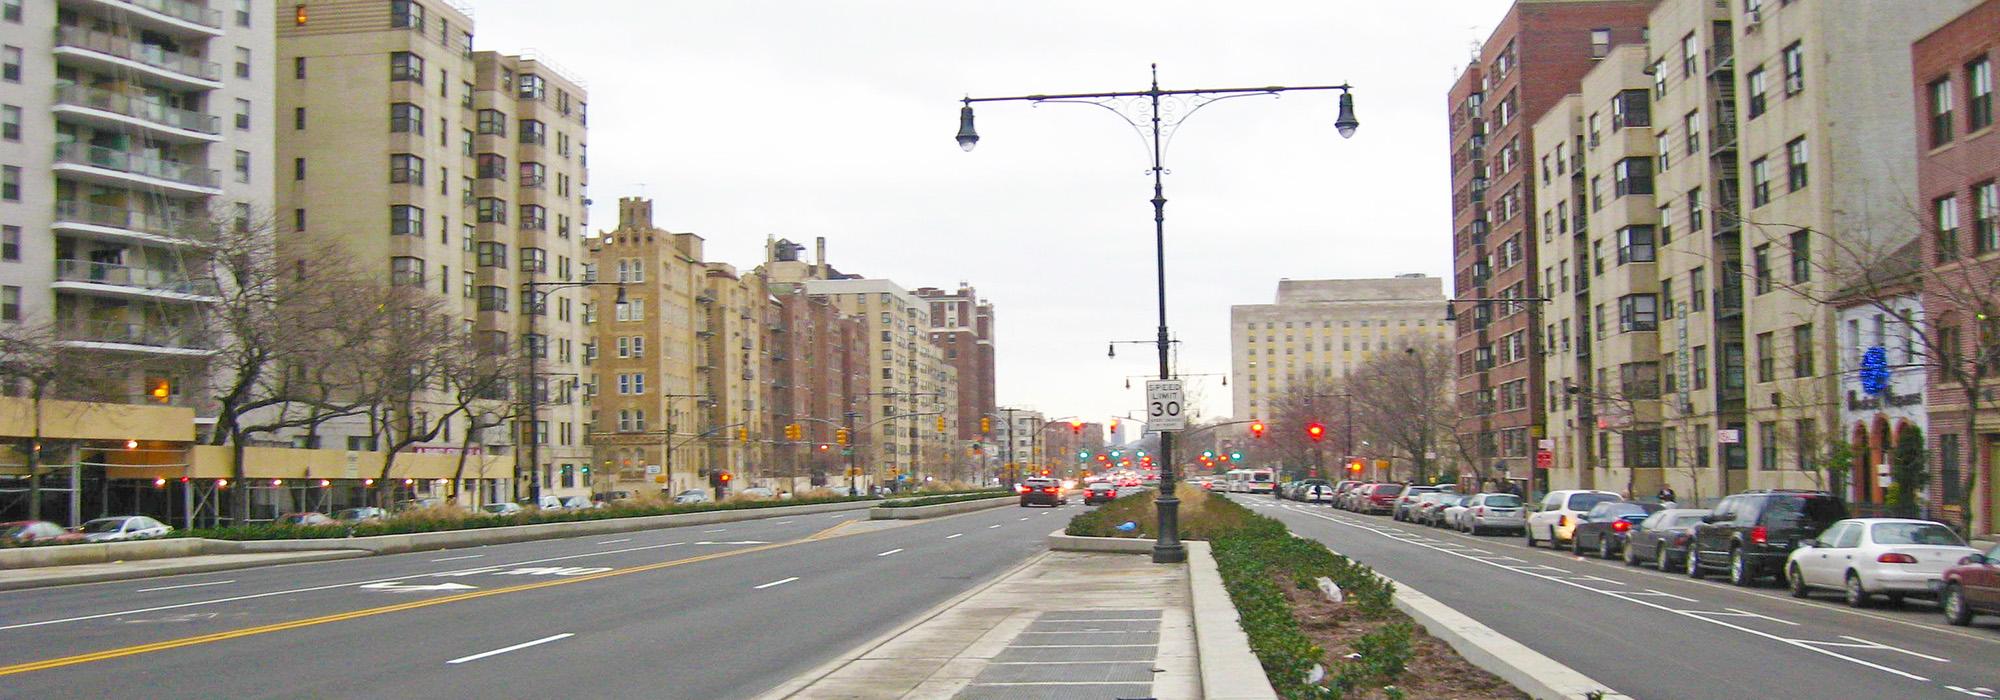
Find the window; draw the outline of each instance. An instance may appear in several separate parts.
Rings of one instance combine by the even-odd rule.
[[[1685,153],[1692,156],[1699,154],[1703,126],[1699,111],[1691,111],[1684,116],[1684,130],[1686,134]]]
[[[1772,381],[1776,376],[1775,361],[1775,341],[1773,333],[1767,332],[1755,336],[1754,347],[1757,365],[1756,376],[1756,381],[1760,383]]]
[[[0,139],[17,142],[21,140],[21,133],[23,113],[20,107],[12,105],[0,106]]]
[[[1670,157],[1671,153],[1668,131],[1655,132],[1656,150],[1658,154],[1658,171],[1663,172],[1669,169],[1671,161]]]
[[[424,282],[424,271],[425,261],[420,258],[404,256],[391,257],[391,266],[392,270],[391,284],[401,286],[421,286]]]
[[[1618,237],[1618,264],[1652,262],[1656,259],[1653,236],[1655,227],[1644,225],[1633,225],[1619,230]]]
[[[4,2],[0,2],[0,19],[10,22],[19,23],[23,22],[23,17],[22,4],[21,0],[4,0]],[[247,0],[239,0],[239,2],[247,2]]]
[[[1762,206],[1770,202],[1770,170],[1767,158],[1758,158],[1751,163],[1751,175],[1753,187],[1752,198],[1752,207]]]
[[[546,144],[546,126],[543,122],[533,119],[522,119],[519,124],[520,129],[519,140],[520,144],[542,145]]]
[[[1758,246],[1753,251],[1753,261],[1752,266],[1754,281],[1754,294],[1764,294],[1772,291],[1772,281],[1769,268],[1769,254],[1770,246],[1767,244]]]
[[[1959,218],[1956,196],[1946,196],[1933,201],[1934,219],[1934,241],[1937,262],[1942,262],[1957,259],[1960,254],[1958,234]]]
[[[520,218],[519,225],[522,230],[547,230],[547,218],[546,209],[539,205],[525,204],[520,206]]]
[[[1596,211],[1601,210],[1603,202],[1602,191],[1602,176],[1592,176],[1590,182],[1591,210]]]
[[[1786,147],[1788,167],[1788,179],[1789,191],[1795,192],[1807,186],[1808,182],[1808,154],[1804,137],[1800,137],[1789,142]]]
[[[1687,196],[1687,203],[1690,231],[1699,232],[1705,228],[1704,215],[1704,206],[1703,193],[1701,187],[1691,188]]]
[[[482,109],[477,112],[477,120],[476,125],[478,134],[505,137],[507,133],[507,116],[501,111],[490,109]]]
[[[543,164],[535,162],[522,162],[519,166],[519,178],[520,186],[526,188],[540,188],[545,186],[546,180],[546,169]]]
[[[0,227],[0,261],[17,262],[21,260],[21,238],[22,230],[20,226],[7,225]]]
[[[1960,435],[1946,433],[1938,435],[1940,471],[1940,478],[1944,502],[1949,503],[1957,502],[1961,499],[1964,486],[1961,474],[1960,455]]]
[[[236,78],[247,79],[251,77],[251,71],[252,53],[250,49],[242,47],[235,47],[235,56],[234,71]]]
[[[1991,180],[1972,186],[1975,235],[1981,253],[1992,252],[2000,249],[2000,184]]]
[[[1596,58],[1602,58],[1608,55],[1611,45],[1612,33],[1609,28],[1600,28],[1591,30],[1591,57]]]
[[[391,229],[392,235],[404,235],[422,237],[424,232],[424,210],[418,207],[409,205],[394,205],[390,207]]]
[[[1754,119],[1766,112],[1766,82],[1764,69],[1760,67],[1749,72],[1746,77],[1746,82],[1748,94],[1748,119]]]
[[[251,154],[247,151],[235,150],[234,169],[237,183],[248,183],[251,179]]]
[[[1691,32],[1683,37],[1681,44],[1683,77],[1692,79],[1697,75],[1699,50],[1696,34]]]
[[[1802,229],[1789,234],[1792,282],[1797,283],[1809,282],[1811,278],[1810,232]]]
[[[477,243],[477,264],[482,267],[506,268],[508,259],[508,250],[506,244],[498,242],[487,241]]]
[[[1657,298],[1651,294],[1635,294],[1621,297],[1619,301],[1620,323],[1620,332],[1651,331],[1657,330]]]
[[[537,75],[530,73],[520,75],[518,83],[518,99],[542,100],[545,96],[545,81]]]
[[[1805,66],[1801,43],[1794,42],[1783,49],[1782,56],[1784,75],[1784,89],[1787,96],[1796,95],[1804,90],[1804,74]]]
[[[1675,298],[1673,294],[1673,282],[1671,278],[1660,280],[1660,291],[1659,296],[1661,303],[1661,319],[1671,319],[1675,317]]]
[[[391,52],[390,61],[390,80],[395,81],[405,81],[419,83],[423,83],[424,65],[422,57],[410,52],[399,52]]]
[[[488,285],[478,287],[476,292],[477,308],[481,312],[494,311],[507,311],[509,302],[508,290],[504,287]]]
[[[1952,143],[1952,78],[1939,78],[1930,84],[1930,149]],[[18,52],[18,47],[9,49]]]
[[[1794,327],[1792,340],[1793,346],[1793,359],[1794,377],[1811,377],[1814,373],[1814,348],[1813,325],[1809,323]]]
[[[1759,457],[1759,469],[1768,471],[1776,469],[1778,458],[1778,448],[1775,422],[1761,422],[1758,427]]]
[[[1626,127],[1650,127],[1650,106],[1647,91],[1641,90],[1623,90],[1611,101],[1612,113],[1611,129],[1617,131]]]
[[[1614,170],[1616,196],[1621,197],[1628,195],[1649,195],[1654,192],[1652,173],[1652,159],[1648,157],[1634,157],[1618,161]]]
[[[1697,312],[1703,311],[1706,307],[1707,299],[1707,284],[1704,267],[1696,267],[1689,272],[1690,311]]]
[[[508,209],[506,201],[498,198],[484,197],[477,200],[477,221],[481,223],[491,223],[506,224],[508,219]]]
[[[476,174],[479,179],[492,179],[503,180],[507,179],[508,162],[505,156],[493,153],[482,153],[477,156],[477,170]]]
[[[302,80],[306,79],[307,75],[307,59],[304,57],[294,57],[294,73],[295,79]]]
[[[424,15],[422,6],[410,0],[391,0],[392,19],[390,27],[395,28],[424,29]]]
[[[249,130],[251,127],[251,101],[247,99],[237,98],[235,104],[234,124],[236,129],[241,130]]]
[[[306,108],[302,107],[297,107],[294,111],[294,130],[302,130],[306,128]]]
[[[21,286],[0,286],[0,321],[17,322],[21,320]]]
[[[236,0],[234,13],[236,24],[241,27],[250,27],[252,20],[251,0]],[[9,0],[17,7],[18,7],[18,0]]]
[[[391,169],[390,178],[390,183],[403,183],[421,185],[425,183],[424,168],[424,162],[422,158],[409,154],[393,154],[390,158]]]
[[[306,228],[306,223],[307,219],[306,210],[302,208],[296,208],[294,211],[294,231],[304,231]]]
[[[1983,57],[1965,65],[1968,99],[1967,132],[1976,131],[1992,124],[1994,119],[1992,76],[1988,59]]]
[[[21,190],[22,170],[16,166],[0,166],[0,200],[19,202],[22,197]]]
[[[420,135],[424,133],[424,113],[421,107],[411,103],[401,102],[391,104],[390,113],[390,132],[395,133],[408,133]]]
[[[21,81],[23,58],[23,52],[21,48],[13,46],[0,47],[0,80],[17,83]]]
[[[1667,81],[1665,69],[1665,58],[1655,60],[1651,67],[1651,73],[1653,77],[1654,89],[1654,98],[1665,98],[1667,88]]]
[[[1695,346],[1691,352],[1692,377],[1693,389],[1699,391],[1707,388],[1708,382],[1709,357],[1705,346]]]
[[[1590,150],[1593,150],[1598,147],[1601,141],[1598,123],[1599,115],[1593,112],[1586,118],[1586,131],[1588,138],[1587,143]]]

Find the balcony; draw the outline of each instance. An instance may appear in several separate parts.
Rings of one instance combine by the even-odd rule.
[[[115,73],[120,69],[132,69],[167,80],[201,88],[216,89],[221,87],[221,68],[219,64],[183,54],[166,50],[156,45],[134,41],[130,38],[76,27],[57,27],[55,31],[55,53],[59,56],[73,56],[102,64],[103,68]]]
[[[56,280],[53,289],[99,293],[117,297],[203,303],[216,301],[218,297],[214,281],[191,278],[180,272],[59,258],[56,262]]]
[[[116,242],[128,242],[139,241],[158,244],[178,245],[187,242],[181,237],[188,222],[169,217],[84,201],[58,201],[55,206],[53,229],[60,232]]]
[[[70,322],[62,327],[60,332],[63,339],[73,345],[86,348],[187,356],[200,356],[212,354],[213,350],[205,339],[200,338],[190,329],[161,324],[130,323],[121,321],[105,321],[87,320]]]
[[[159,186],[178,189],[192,194],[221,195],[219,171],[192,164],[157,159],[143,154],[83,144],[69,143],[55,146],[54,167],[59,172],[71,173],[84,178],[119,185]]]
[[[156,30],[213,37],[222,35],[223,21],[222,11],[209,9],[204,3],[187,0],[94,0],[93,4],[124,13],[134,25]]]
[[[168,140],[187,142],[216,142],[222,140],[219,117],[198,112],[169,107],[134,96],[107,90],[72,84],[56,87],[53,112],[60,115],[67,114],[93,125],[115,129],[138,126]]]

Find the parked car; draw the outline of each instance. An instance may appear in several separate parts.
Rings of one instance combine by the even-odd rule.
[[[1308,480],[1300,483],[1291,496],[1293,500],[1305,503],[1327,503],[1331,501],[1333,493],[1333,486],[1323,480]]]
[[[1435,527],[1457,529],[1460,520],[1469,508],[1476,496],[1469,494],[1455,494],[1452,498],[1440,504],[1435,515],[1428,523]]]
[[[1016,487],[1020,497],[1020,506],[1025,507],[1038,504],[1054,507],[1065,504],[1066,500],[1060,482],[1054,479],[1037,477],[1025,479]]]
[[[1342,480],[1335,483],[1333,487],[1333,494],[1329,502],[1332,505],[1337,508],[1342,507],[1345,496],[1362,483],[1356,480]]]
[[[766,500],[773,500],[778,497],[776,492],[772,489],[765,487],[749,487],[738,492],[738,495],[746,498],[750,498]]]
[[[674,496],[673,501],[674,504],[693,504],[706,503],[712,500],[707,491],[702,489],[687,489]]]
[[[1893,518],[1858,518],[1834,522],[1817,537],[1803,539],[1788,556],[1784,573],[1792,596],[1806,598],[1814,588],[1837,588],[1843,591],[1849,607],[1867,607],[1878,593],[1895,604],[1908,595],[1932,597],[1942,588],[1944,571],[1968,556],[1981,554],[1944,524],[1930,521]]]
[[[1465,512],[1461,514],[1459,527],[1462,531],[1477,535],[1489,529],[1495,529],[1513,532],[1525,532],[1524,504],[1519,496],[1508,493],[1482,493],[1473,496]]]
[[[81,533],[85,542],[96,542],[119,541],[156,537],[170,533],[173,528],[147,516],[114,516],[90,520],[79,526],[77,532]]]
[[[1421,524],[1430,524],[1432,517],[1447,500],[1456,501],[1458,494],[1446,491],[1434,491],[1427,493],[1420,494],[1415,502],[1410,505],[1406,519],[1411,522]]]
[[[1691,542],[1693,530],[1710,511],[1705,509],[1669,509],[1658,510],[1628,533],[1624,555],[1625,563],[1633,565],[1650,562],[1662,571],[1672,571],[1682,563]]]
[[[579,510],[601,508],[606,507],[605,503],[594,500],[589,496],[574,495],[560,498],[560,508],[568,510]]]
[[[1549,492],[1544,498],[1539,510],[1527,516],[1525,530],[1526,545],[1532,549],[1538,542],[1545,541],[1553,548],[1567,545],[1572,538],[1574,529],[1583,515],[1601,502],[1623,500],[1618,494],[1609,491],[1589,490],[1558,490]],[[1546,538],[1537,538],[1538,533],[1546,534]]]
[[[1365,514],[1384,513],[1392,513],[1396,506],[1396,500],[1404,489],[1404,485],[1396,483],[1379,483],[1370,485],[1361,493],[1356,496],[1354,511]]]
[[[1662,508],[1659,504],[1618,501],[1610,501],[1597,504],[1587,513],[1572,531],[1571,541],[1572,552],[1578,555],[1594,551],[1601,559],[1612,559],[1614,553],[1622,553],[1627,536],[1634,527]]]
[[[418,499],[410,499],[397,502],[394,507],[395,512],[402,512],[427,508],[443,505],[444,501],[440,498],[422,498]]]
[[[1424,494],[1439,493],[1443,487],[1434,486],[1409,486],[1403,489],[1394,504],[1391,514],[1393,520],[1409,520],[1415,507]]]
[[[343,523],[354,524],[385,519],[388,515],[384,509],[376,507],[358,507],[337,511],[333,516],[335,520]]]
[[[518,504],[510,502],[497,502],[483,505],[480,509],[486,514],[498,516],[510,516],[519,514],[526,511]]]
[[[1083,501],[1085,505],[1110,502],[1118,497],[1117,488],[1111,482],[1090,482],[1086,487]]]
[[[69,533],[62,527],[53,522],[33,520],[0,523],[0,540],[20,544],[45,543],[77,538],[66,537]]]
[[[1780,574],[1789,555],[1800,541],[1818,537],[1828,526],[1847,517],[1844,502],[1824,491],[1786,490],[1759,490],[1725,497],[1695,530],[1685,572],[1692,578],[1702,578],[1708,570],[1728,571],[1730,582],[1747,587],[1763,576]]]
[[[299,512],[282,515],[276,519],[275,524],[298,526],[318,526],[335,524],[335,520],[322,513],[312,512]]]
[[[1947,622],[1952,625],[1963,626],[1969,624],[1975,613],[2000,615],[2000,545],[1983,554],[1964,557],[1954,566],[1943,573],[1940,596],[1940,604]]]

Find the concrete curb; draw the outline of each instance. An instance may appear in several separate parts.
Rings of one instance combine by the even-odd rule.
[[[0,550],[0,568],[15,569],[170,558],[208,554],[236,554],[359,550],[372,554],[389,554],[700,525],[869,508],[875,506],[873,501],[847,502],[723,510],[675,514],[418,533],[344,538],[233,541],[192,538],[172,538],[129,542],[39,547]]]
[[[1186,541],[1192,604],[1203,693],[1208,700],[1275,700],[1277,696],[1259,661],[1251,650],[1247,636],[1240,626],[1240,617],[1224,586],[1207,541]]]
[[[1538,700],[1583,700],[1594,697],[1604,700],[1629,700],[1629,696],[1610,690],[1607,686],[1508,637],[1416,590],[1391,580],[1395,588],[1394,605],[1415,620],[1430,634],[1443,640],[1469,662],[1500,677]],[[1592,691],[1603,694],[1591,697]]]
[[[1072,536],[1064,534],[1064,530],[1059,529],[1050,533],[1047,539],[1049,548],[1054,551],[1137,554],[1150,554],[1155,543],[1152,539]]]
[[[925,506],[889,508],[877,505],[869,509],[869,519],[874,520],[908,520],[925,519],[976,511],[1003,506],[1018,499],[1013,494],[993,498],[947,503]]]
[[[248,568],[323,561],[369,556],[369,552],[354,550],[330,550],[279,555],[259,560],[187,563],[171,563],[134,569],[88,572],[60,573],[28,579],[12,580],[0,580],[0,591],[29,589],[67,585],[204,573]]]

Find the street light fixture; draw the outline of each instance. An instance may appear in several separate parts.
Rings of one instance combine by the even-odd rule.
[[[540,371],[538,359],[548,351],[545,341],[540,349],[531,346],[526,348],[528,356],[526,398],[527,420],[530,432],[527,469],[522,468],[517,451],[515,493],[518,500],[521,496],[520,485],[525,478],[527,485],[527,501],[539,505],[541,499],[539,446],[544,437],[540,427],[539,413],[540,395]],[[527,282],[522,285],[530,290],[602,286],[615,286],[617,290],[615,303],[625,303],[627,298],[624,282],[602,282],[591,280],[570,282]],[[532,296],[533,308],[522,308],[528,318],[527,335],[532,338],[537,336],[536,319],[546,311],[546,291]]]
[[[1225,99],[1261,95],[1276,96],[1285,92],[1337,90],[1341,93],[1335,127],[1343,138],[1351,137],[1360,124],[1355,117],[1349,84],[1293,87],[1276,86],[1177,90],[1161,90],[1157,77],[1157,64],[1153,64],[1150,88],[1141,91],[1082,93],[963,99],[957,143],[969,153],[978,141],[972,107],[973,102],[1073,103],[1095,105],[1111,111],[1132,126],[1149,148],[1153,189],[1158,320],[1156,339],[1160,380],[1171,380],[1166,298],[1165,241],[1164,153],[1167,142],[1187,118],[1204,106]],[[1157,536],[1152,558],[1155,563],[1185,562],[1186,553],[1178,535],[1178,516],[1171,432],[1161,432],[1162,479],[1156,503],[1158,513]],[[1120,107],[1143,107],[1148,126],[1143,126]],[[1162,110],[1162,98],[1169,100],[1168,108]]]

